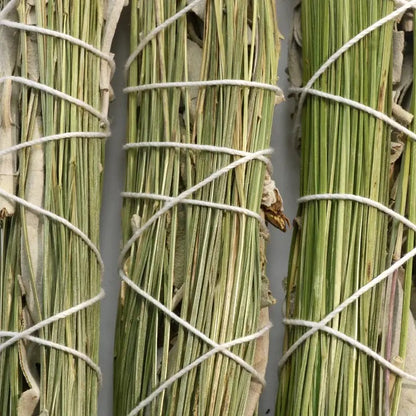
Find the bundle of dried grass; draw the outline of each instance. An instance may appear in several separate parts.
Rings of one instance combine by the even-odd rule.
[[[275,85],[279,47],[274,0],[261,1],[253,0],[234,1],[210,0],[200,3],[191,12],[172,23],[146,44],[129,67],[129,113],[126,188],[128,192],[123,207],[123,240],[127,245],[122,254],[122,275],[217,343],[222,343],[254,333],[268,321],[266,308],[272,301],[264,271],[265,264],[262,231],[257,215],[260,211],[265,173],[264,161],[248,159],[197,189],[179,204],[173,206],[156,219],[152,217],[169,201],[232,163],[245,158],[244,153],[236,155],[226,149],[248,152],[262,151],[269,145],[276,91],[260,86],[241,86],[239,80]],[[123,282],[120,299],[115,351],[115,395],[114,414],[138,414],[136,406],[165,381],[213,347],[170,319]],[[250,415],[255,413],[260,389],[253,387],[251,374],[226,355],[215,354],[185,374],[157,396],[140,414],[165,415]],[[185,7],[189,1],[133,1],[131,5],[131,53],[153,29]],[[255,360],[256,342],[252,341],[232,347],[231,351],[252,365]],[[156,87],[154,83],[212,80],[212,86]],[[270,199],[266,203],[280,225],[284,227],[284,216],[269,206],[281,208],[279,196],[273,188]],[[264,369],[267,354],[266,341],[258,360]],[[234,85],[218,85],[218,80],[238,80]],[[245,208],[247,213],[235,212],[227,206]],[[222,209],[208,204],[222,204]],[[193,145],[209,146],[200,149]]]
[[[1,69],[2,83],[2,102],[0,114],[1,150],[19,144],[19,150],[0,157],[0,188],[41,209],[35,209],[17,204],[5,193],[0,200],[1,219],[0,276],[1,329],[0,378],[0,414],[26,416],[34,414],[51,415],[96,415],[99,372],[94,364],[98,362],[99,307],[96,302],[88,308],[72,313],[34,331],[29,329],[34,325],[93,298],[99,299],[101,280],[100,259],[86,242],[98,245],[100,208],[104,147],[104,138],[108,136],[107,112],[109,97],[109,81],[111,75],[109,49],[121,6],[120,1],[108,3],[98,0],[63,0],[47,1],[2,1],[0,5],[11,10],[0,22],[0,43],[2,47]],[[6,332],[30,331],[30,336],[20,340]],[[81,237],[68,228],[69,223],[85,234]],[[30,143],[46,136],[51,140],[37,144]],[[71,348],[73,352],[59,350],[59,344]],[[48,212],[60,217],[63,221],[57,221]],[[70,36],[65,39],[55,32]],[[78,38],[88,45],[79,45]],[[45,341],[55,345],[44,346]],[[75,351],[85,355],[80,358]]]
[[[293,242],[287,289],[286,314],[287,318],[318,322],[357,291],[408,253],[414,255],[414,228],[410,230],[400,222],[365,204],[344,200],[331,201],[308,201],[300,207]],[[416,136],[410,137],[389,128],[386,122],[355,108],[312,95],[305,102],[302,114],[302,155],[301,194],[356,194],[389,206],[415,223],[414,143]],[[396,376],[361,349],[320,330],[307,339],[288,359],[281,370],[277,414],[311,415],[415,415],[414,387]],[[414,75],[413,52],[411,46],[412,16],[398,14],[398,18],[369,33],[340,56],[315,83],[314,88],[359,102],[394,118],[405,127],[412,123],[416,93],[408,94]],[[412,258],[405,265],[353,302],[327,324],[333,330],[338,331],[363,344],[398,367],[416,374],[414,354],[416,342],[415,322],[410,310],[412,289]],[[300,18],[295,25],[294,47],[290,56],[291,80],[297,88],[306,84],[318,68],[338,49],[357,34],[393,11],[394,1],[316,1],[302,0],[295,14]],[[284,345],[285,352],[310,328],[295,323],[287,328]],[[297,56],[303,56],[300,65]]]

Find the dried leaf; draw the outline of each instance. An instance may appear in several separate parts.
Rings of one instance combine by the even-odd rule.
[[[392,105],[392,113],[394,117],[398,122],[407,127],[413,121],[414,115],[411,113],[405,110],[401,105],[394,103]]]
[[[403,370],[412,375],[416,375],[416,329],[415,320],[411,318],[408,323],[408,339],[406,359],[404,361],[402,357],[398,357],[400,335],[401,329],[401,317],[403,302],[403,291],[402,284],[400,281],[397,286],[395,301],[395,307],[393,321],[393,338],[392,353],[393,359],[397,364],[399,361],[404,362]],[[400,399],[398,416],[416,416],[416,402],[415,385],[404,380],[402,386],[402,390]],[[396,377],[394,374],[390,373],[390,380],[393,381]]]
[[[19,398],[18,409],[18,416],[33,416],[35,410],[38,404],[40,396],[38,391],[35,389],[29,389],[22,393],[21,397]]]
[[[404,32],[395,30],[393,33],[393,67],[392,80],[393,84],[399,83],[401,79],[401,75],[403,63],[403,53],[405,42]]]
[[[193,7],[192,11],[199,17],[203,20],[205,17],[206,0],[202,0],[202,1],[198,3]],[[193,1],[195,0],[187,0],[187,4],[189,5]]]

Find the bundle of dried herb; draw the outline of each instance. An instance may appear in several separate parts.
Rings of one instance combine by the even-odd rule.
[[[225,173],[187,197],[198,201],[185,200],[151,222],[147,222],[165,203],[163,198],[175,197],[241,157],[219,149],[174,148],[170,143],[206,145],[255,152],[269,147],[275,92],[259,87],[232,85],[173,88],[144,87],[149,84],[171,82],[233,79],[275,84],[279,49],[274,1],[243,0],[235,1],[208,0],[200,3],[191,11],[168,26],[146,44],[129,67],[129,111],[126,191],[122,215],[124,243],[128,243],[122,257],[122,273],[135,284],[217,343],[223,343],[256,332],[267,320],[267,312],[261,310],[272,302],[264,272],[264,252],[259,219],[241,213],[198,205],[197,201],[242,207],[259,214],[266,168],[261,160],[253,160]],[[212,348],[199,338],[174,322],[123,282],[121,291],[115,345],[114,414],[137,414],[136,406],[162,383]],[[253,388],[251,374],[224,354],[215,354],[188,372],[155,398],[140,414],[165,415],[252,415],[257,407],[258,389]],[[131,4],[131,52],[157,26],[192,2],[183,0],[173,1],[156,0],[152,2],[133,0]],[[256,342],[252,341],[234,347],[230,350],[250,364],[254,362]],[[272,190],[273,198],[265,204],[280,206],[279,195]],[[281,226],[284,216],[275,219]],[[138,93],[137,84],[145,88]],[[149,142],[161,143],[157,148]]]
[[[0,185],[2,189],[66,220],[83,232],[94,245],[98,245],[104,140],[108,135],[107,115],[111,69],[108,61],[98,54],[70,39],[64,39],[52,33],[40,33],[35,29],[43,28],[62,33],[81,40],[108,55],[117,20],[122,6],[120,1],[109,3],[99,0],[12,1],[5,3],[16,7],[1,21],[0,38],[2,49],[2,76],[14,75],[13,79],[2,80],[1,149],[20,143],[23,147],[16,153],[1,156]],[[8,196],[1,200],[1,246],[0,265],[1,331],[21,332],[46,319],[99,295],[101,280],[100,260],[83,239],[64,224],[23,206],[11,203]],[[5,415],[95,415],[97,411],[98,374],[94,365],[68,352],[38,343],[35,338],[25,338],[5,347],[11,338],[2,335],[0,359],[0,414]],[[88,308],[71,314],[33,332],[31,336],[71,348],[89,357],[95,364],[98,360],[99,307],[96,303]],[[32,140],[65,133],[75,133],[40,144],[30,145]],[[66,94],[63,98],[51,90],[46,91],[41,84]],[[96,132],[92,137],[84,137],[82,132]],[[12,23],[26,24],[31,27],[18,27]],[[79,108],[79,101],[86,103],[86,108]]]
[[[300,206],[294,233],[287,286],[286,317],[318,322],[361,287],[370,281],[387,267],[388,233],[388,217],[374,208],[351,201],[310,201]],[[302,141],[301,195],[329,193],[357,194],[387,205],[389,201],[389,182],[390,130],[383,121],[348,106],[310,95],[306,100],[302,113]],[[276,415],[385,415],[383,368],[363,352],[335,337],[322,332],[314,332],[288,359],[281,370]],[[319,67],[338,49],[357,34],[393,10],[394,1],[352,0],[339,1],[327,0],[301,0],[301,32],[296,24],[295,40],[302,42],[302,85],[306,84]],[[349,49],[315,82],[314,88],[354,100],[390,115],[392,104],[392,39],[393,23],[389,22],[371,33]],[[385,320],[386,286],[384,282],[363,295],[329,322],[328,326],[353,338],[384,356],[386,345],[382,329]],[[285,352],[308,329],[301,326],[288,326],[284,342]]]

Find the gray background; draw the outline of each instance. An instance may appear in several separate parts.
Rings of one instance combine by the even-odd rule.
[[[125,82],[123,71],[123,66],[128,56],[129,45],[129,21],[128,10],[124,10],[113,44],[112,50],[116,55],[117,71],[112,82],[116,98],[110,108],[110,118],[112,122],[112,138],[107,142],[102,215],[101,247],[105,265],[103,285],[106,295],[101,304],[101,336],[100,365],[103,372],[104,381],[99,398],[99,416],[108,416],[112,415],[113,339],[120,282],[117,273],[117,263],[121,240],[120,223],[121,200],[120,195],[124,181],[124,156],[121,148],[124,143],[126,122],[126,98],[122,92]],[[292,230],[283,233],[271,227],[271,236],[268,247],[268,275],[273,293],[278,302],[270,309],[271,319],[274,325],[270,332],[270,350],[267,374],[267,385],[260,402],[259,415],[274,414],[274,405],[277,387],[277,361],[281,355],[283,334],[282,315],[283,292],[282,281],[286,274]],[[272,139],[272,146],[275,150],[272,159],[274,170],[274,178],[284,200],[285,213],[292,222],[296,214],[299,179],[299,158],[292,139],[292,119],[293,103],[289,99],[276,107]],[[284,37],[281,44],[281,54],[279,68],[279,84],[287,97],[288,85],[286,73],[288,40],[290,36],[293,0],[277,0],[277,8],[279,29]]]

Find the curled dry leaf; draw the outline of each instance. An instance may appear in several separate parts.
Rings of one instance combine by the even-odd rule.
[[[0,106],[0,151],[17,144],[17,126],[18,122],[17,93],[10,80],[0,84],[0,95],[1,99]],[[13,75],[17,58],[17,45],[16,38],[18,34],[6,27],[0,27],[0,48],[1,52],[0,65],[0,77],[10,76]],[[0,158],[0,188],[11,194],[15,194],[16,180],[16,153],[10,153]],[[0,212],[2,217],[13,215],[15,208],[15,203],[3,197],[0,197]],[[7,17],[11,20],[16,20],[18,15],[14,12]]]
[[[202,0],[196,4],[193,8],[192,10],[196,15],[202,19],[204,19],[205,16],[206,0]],[[187,0],[187,3],[188,5],[194,1],[195,0]]]
[[[194,42],[189,39],[187,40],[188,56],[188,77],[189,81],[197,81],[200,79],[203,54],[202,48],[195,42]],[[197,106],[197,100],[199,92],[199,87],[188,88],[188,92],[190,97],[190,115],[192,120],[195,120],[196,116]]]
[[[393,33],[393,67],[392,80],[393,84],[400,82],[403,63],[403,52],[405,43],[405,39],[404,32],[395,30]]]
[[[413,121],[414,115],[411,113],[405,110],[403,107],[396,103],[392,103],[392,113],[395,119],[401,124],[407,127]]]
[[[286,231],[287,227],[290,227],[290,222],[288,218],[284,215],[283,201],[279,191],[276,186],[274,180],[272,179],[268,170],[266,170],[261,207],[264,213],[266,221],[274,226],[284,232]]]

